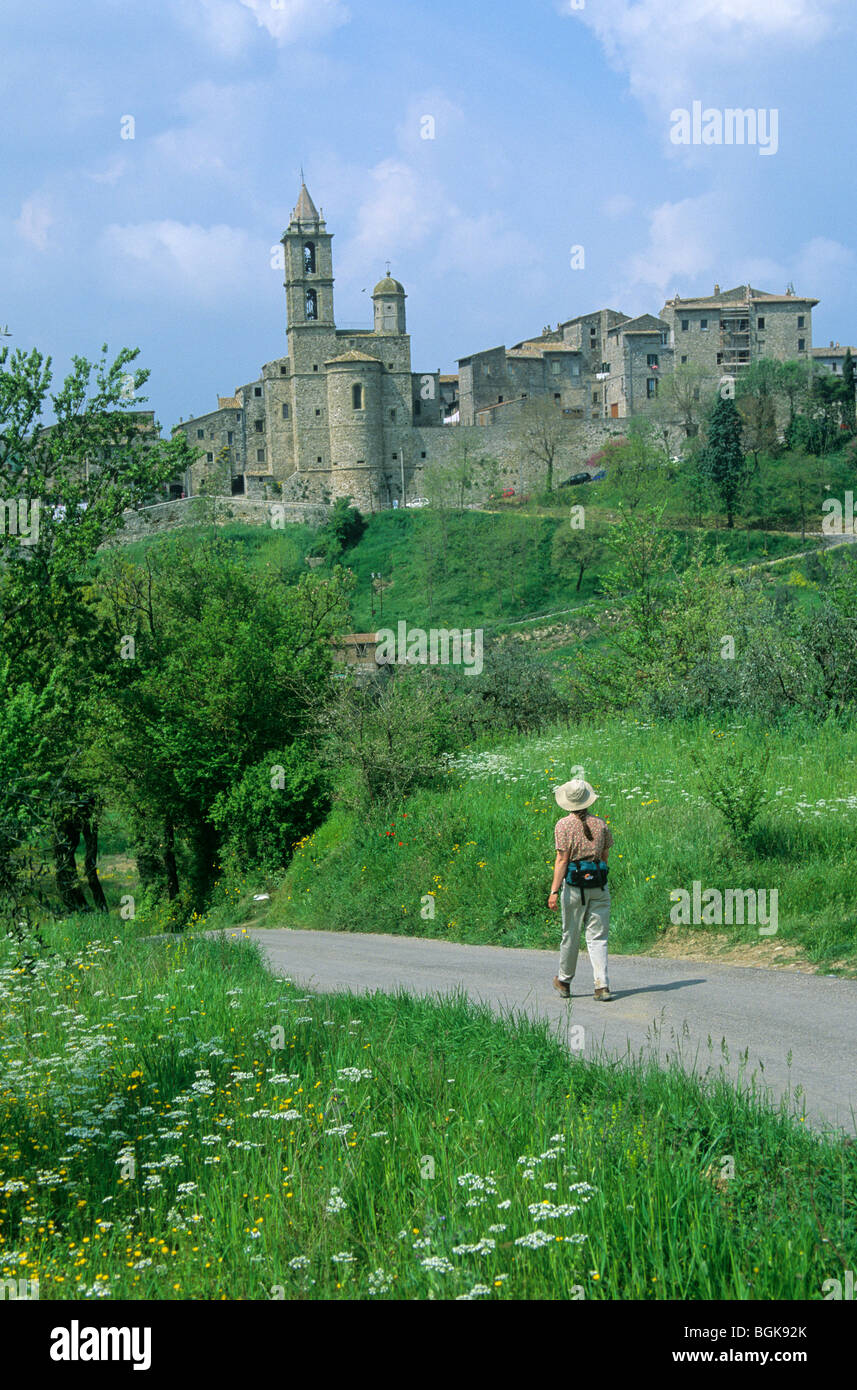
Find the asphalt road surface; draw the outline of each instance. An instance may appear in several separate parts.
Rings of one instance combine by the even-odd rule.
[[[735,1083],[760,1087],[775,1105],[787,1094],[790,1109],[814,1128],[857,1133],[857,981],[794,972],[624,955],[610,956],[611,1003],[594,1002],[591,966],[582,951],[570,1001],[563,1000],[552,986],[558,952],[473,945],[379,934],[280,929],[250,929],[246,935],[260,943],[272,971],[291,977],[299,986],[319,991],[390,992],[401,986],[414,995],[447,994],[460,988],[501,1015],[522,1011],[550,1019],[575,1056],[620,1057],[639,1053],[679,1058],[688,1070],[716,1072],[722,1067]]]

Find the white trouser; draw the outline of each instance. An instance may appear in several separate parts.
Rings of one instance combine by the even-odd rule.
[[[570,982],[576,974],[581,932],[584,927],[587,948],[594,975],[594,988],[609,988],[607,968],[610,898],[608,887],[584,889],[585,903],[581,903],[580,889],[564,883],[561,892],[562,934],[558,979],[562,982]]]

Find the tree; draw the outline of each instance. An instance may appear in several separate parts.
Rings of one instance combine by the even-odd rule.
[[[795,359],[778,364],[776,380],[778,393],[788,401],[789,417],[786,435],[789,440],[796,415],[798,402],[805,398],[809,390],[810,383],[806,365]]]
[[[632,511],[644,502],[653,503],[663,496],[666,486],[665,453],[655,441],[656,425],[650,418],[636,417],[630,421],[626,438],[612,446],[605,446],[605,452],[609,448],[609,474],[612,484],[621,491],[623,506]]]
[[[519,446],[523,456],[530,456],[545,468],[545,491],[552,491],[554,470],[557,461],[570,434],[569,424],[562,415],[559,405],[551,399],[544,397],[528,399],[520,409],[516,433]]]
[[[247,771],[270,755],[272,776],[281,752],[306,735],[331,692],[332,639],[347,627],[346,596],[354,582],[337,566],[330,579],[303,573],[296,585],[287,586],[273,569],[258,573],[245,567],[239,549],[218,537],[203,547],[181,536],[163,543],[138,566],[111,555],[100,579],[97,602],[119,641],[122,634],[133,637],[133,659],[118,663],[92,694],[92,720],[97,740],[92,757],[115,804],[123,808],[137,826],[150,827],[142,848],[149,858],[162,861],[160,878],[170,899],[178,895],[182,873],[194,908],[206,901],[223,843],[224,823],[213,811],[222,808]]]
[[[357,545],[365,531],[368,523],[357,508],[353,505],[350,497],[338,497],[326,522],[318,531],[314,553],[322,556],[334,563],[338,561],[346,551]]]
[[[698,436],[701,422],[712,403],[717,384],[706,367],[696,364],[681,364],[661,378],[658,398],[649,414],[654,418],[669,420],[679,419],[689,440]]]
[[[579,529],[568,525],[560,526],[555,533],[552,544],[551,567],[553,572],[561,575],[577,571],[575,592],[579,592],[585,572],[601,561],[606,553],[605,544],[606,528],[591,522]]]
[[[743,448],[754,456],[754,472],[758,467],[759,453],[773,453],[779,440],[776,418],[776,400],[779,378],[779,364],[772,359],[761,359],[746,368],[739,377],[736,396],[736,404],[743,423]]]
[[[742,421],[734,402],[730,399],[718,398],[708,417],[705,443],[698,456],[700,471],[711,480],[727,513],[727,524],[730,529],[734,527],[734,513],[737,500],[748,475],[745,453],[742,444]]]
[[[85,754],[88,742],[85,706],[90,681],[110,661],[101,627],[89,609],[87,595],[95,553],[121,529],[123,511],[138,504],[189,467],[196,454],[182,437],[163,442],[138,405],[146,399],[137,394],[149,375],[144,370],[127,371],[139,354],[126,348],[110,363],[105,346],[97,365],[77,356],[58,394],[51,396],[51,362],[37,351],[0,352],[0,489],[8,499],[5,512],[28,525],[5,526],[0,537],[0,643],[6,660],[5,681],[8,699],[25,690],[34,696],[27,706],[29,746],[39,751],[36,764],[19,766],[19,776],[30,790],[23,798],[34,812],[35,855],[52,848],[57,889],[64,909],[72,911],[88,905],[77,875],[74,849],[83,837],[86,876],[96,908],[106,905],[97,873],[97,823],[100,801],[87,775]],[[54,423],[44,421],[50,405]]]
[[[722,634],[731,630],[724,623],[725,596],[728,582],[722,556],[718,554],[713,565],[706,562],[701,542],[697,542],[684,568],[677,568],[677,543],[673,534],[661,526],[663,507],[644,507],[622,514],[620,523],[605,536],[605,546],[615,562],[600,574],[600,585],[607,602],[603,616],[595,623],[599,642],[595,650],[581,649],[571,669],[571,693],[579,710],[627,709],[636,705],[667,712],[684,698],[689,688],[700,686],[705,699],[713,653],[718,653]]]

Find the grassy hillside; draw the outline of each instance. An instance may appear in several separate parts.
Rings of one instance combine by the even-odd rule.
[[[351,605],[353,631],[369,631],[404,620],[417,627],[476,627],[517,622],[530,616],[574,608],[597,597],[599,565],[585,572],[578,592],[576,572],[557,572],[551,567],[554,534],[569,527],[568,505],[553,514],[517,510],[500,513],[469,512],[439,514],[428,509],[391,511],[372,515],[362,539],[341,559],[357,577]],[[188,529],[183,535],[193,544],[204,545],[215,534],[238,543],[252,568],[275,566],[290,580],[307,569],[304,556],[312,554],[316,533],[297,523],[281,531],[251,526]],[[814,543],[781,533],[709,531],[676,530],[680,561],[698,535],[711,550],[721,542],[729,559],[739,565],[805,551]],[[139,560],[148,548],[164,543],[158,537],[127,547],[128,558]],[[382,574],[381,593],[373,594],[372,572]],[[566,491],[578,494],[601,486]]]
[[[551,790],[579,765],[601,794],[596,809],[608,819],[617,842],[611,854],[611,950],[635,953],[683,930],[671,921],[671,889],[707,888],[778,891],[776,944],[829,973],[857,971],[857,915],[854,904],[852,850],[857,828],[857,806],[850,769],[857,750],[857,730],[833,727],[777,729],[742,727],[723,731],[724,767],[740,750],[750,754],[765,740],[772,756],[766,777],[769,801],[753,837],[744,850],[727,840],[722,818],[705,803],[690,753],[711,734],[702,724],[652,725],[617,718],[573,726],[536,739],[510,738],[464,755],[448,770],[449,787],[441,792],[419,791],[393,817],[356,820],[338,810],[316,833],[302,841],[283,880],[263,906],[231,900],[229,921],[252,915],[257,924],[433,936],[465,942],[552,949],[558,945],[560,926],[546,904],[554,855],[553,826],[561,814]],[[700,925],[693,932],[724,932],[729,940],[759,944],[758,924]]]
[[[623,1068],[572,1057],[545,1022],[514,1015],[504,1023],[459,996],[436,1002],[398,995],[307,995],[264,969],[254,947],[216,940],[141,940],[126,923],[122,935],[90,940],[91,924],[70,922],[47,930],[37,969],[26,966],[9,938],[0,944],[4,1073],[0,1098],[0,1278],[37,1281],[40,1300],[637,1299],[822,1300],[826,1285],[857,1259],[857,1149],[819,1137],[722,1081],[715,1055],[704,1087],[671,1067],[629,1061]]]

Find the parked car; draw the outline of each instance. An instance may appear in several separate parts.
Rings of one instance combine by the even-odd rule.
[[[417,497],[406,503],[406,506],[410,508],[420,508],[430,505],[429,499],[421,497]]]
[[[562,487],[591,482],[593,477],[587,472],[579,472],[558,485]]]

